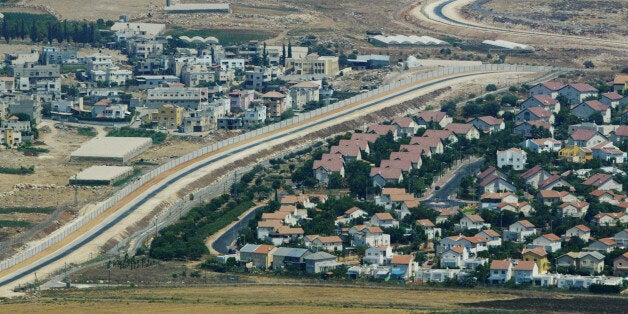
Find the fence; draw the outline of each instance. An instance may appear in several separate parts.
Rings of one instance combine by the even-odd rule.
[[[234,137],[229,138],[202,148],[164,164],[148,172],[118,191],[108,199],[89,212],[55,231],[31,247],[0,263],[0,271],[22,262],[58,242],[77,230],[149,181],[172,168],[209,153],[234,144],[254,138],[263,134],[269,133],[281,128],[302,122],[334,110],[353,104],[362,102],[368,98],[400,89],[389,96],[400,95],[421,87],[415,84],[419,82],[436,77],[475,72],[535,72],[570,71],[574,69],[559,68],[543,66],[527,66],[500,64],[489,64],[474,66],[441,68],[431,72],[414,76],[382,86],[378,88],[303,114]],[[140,197],[129,203],[107,218],[114,219],[127,211],[129,207],[136,203]],[[150,188],[141,195],[144,198],[164,183],[160,183]],[[364,105],[376,103],[376,99]]]

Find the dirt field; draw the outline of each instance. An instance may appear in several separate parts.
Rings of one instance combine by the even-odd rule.
[[[53,313],[69,313],[89,311],[101,313],[132,312],[186,313],[193,311],[225,313],[292,313],[303,311],[310,313],[400,313],[439,312],[448,313],[461,311],[475,313],[514,311],[521,312],[561,312],[600,313],[599,303],[602,297],[597,297],[593,303],[591,297],[569,296],[560,293],[478,289],[474,290],[415,287],[408,289],[394,287],[324,286],[310,286],[306,285],[275,285],[216,286],[184,288],[125,288],[45,291],[40,294],[41,299],[0,305],[0,311],[10,313],[42,312]],[[603,301],[607,312],[619,313],[625,312],[627,304],[626,298],[608,298]]]

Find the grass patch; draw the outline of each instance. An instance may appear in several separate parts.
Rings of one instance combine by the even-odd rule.
[[[207,37],[212,36],[217,38],[222,45],[231,44],[244,43],[253,40],[263,41],[274,36],[274,33],[257,30],[238,30],[216,29],[188,29],[178,26],[173,26],[168,30],[166,31],[166,35],[170,35],[174,37],[183,36],[193,37],[194,36]]]
[[[9,207],[7,208],[0,208],[0,214],[22,213],[44,213],[48,214],[53,212],[56,208],[48,207]]]
[[[132,174],[129,176],[123,179],[117,181],[112,184],[114,186],[120,186],[125,184],[130,181],[141,173],[141,170],[139,169],[134,169]]]
[[[22,175],[33,174],[35,170],[34,166],[27,167],[21,166],[19,168],[11,167],[0,167],[0,173],[5,174],[13,174]]]
[[[93,127],[81,127],[77,128],[77,133],[80,135],[84,136],[93,137],[97,135],[97,133],[94,129]]]
[[[22,221],[6,220],[0,220],[0,227],[27,227],[31,225],[31,223],[26,221]]]
[[[150,137],[154,144],[159,144],[163,142],[166,138],[167,134],[157,131],[141,129],[137,129],[126,127],[121,128],[117,128],[110,130],[107,134],[108,137]]]

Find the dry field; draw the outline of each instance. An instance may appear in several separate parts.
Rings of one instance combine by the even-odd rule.
[[[53,313],[70,313],[90,311],[100,313],[134,312],[143,313],[188,313],[192,311],[227,313],[294,313],[302,311],[309,313],[428,313],[439,312],[448,313],[460,311],[478,313],[514,311],[520,313],[559,312],[568,313],[600,313],[599,302],[604,302],[606,311],[616,313],[625,312],[628,299],[565,295],[560,293],[504,290],[496,289],[448,289],[429,287],[397,287],[373,286],[366,288],[360,286],[310,285],[306,284],[286,285],[263,285],[228,285],[182,288],[123,288],[72,290],[53,290],[40,293],[39,298],[26,301],[11,301],[5,304],[0,304],[0,311],[10,313],[42,312]]]

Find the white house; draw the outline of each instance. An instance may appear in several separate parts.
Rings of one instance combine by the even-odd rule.
[[[490,133],[496,132],[505,129],[505,124],[503,119],[499,119],[492,116],[484,116],[478,117],[469,122],[474,125],[477,129],[483,132]]]
[[[313,166],[314,176],[319,182],[324,184],[328,184],[331,177],[334,173],[336,173],[343,177],[345,172],[344,166],[344,162],[342,156],[337,154],[323,154],[320,160],[315,160]]]
[[[437,248],[438,253],[442,253],[451,248],[456,246],[461,247],[465,247],[470,253],[475,255],[479,252],[488,250],[487,240],[479,235],[469,237],[462,235],[457,236],[453,236],[447,237],[442,239]]]
[[[521,147],[528,149],[537,153],[548,152],[558,152],[562,147],[561,142],[552,138],[543,138],[541,139],[528,139],[520,144]]]
[[[604,254],[609,253],[614,250],[617,246],[617,242],[614,239],[610,238],[602,238],[595,241],[586,247],[585,246],[584,250],[589,251],[596,251]]]
[[[550,234],[545,234],[533,240],[532,244],[527,246],[530,248],[540,247],[544,248],[548,252],[554,252],[559,251],[562,245],[561,238],[551,232]]]
[[[567,230],[565,236],[566,238],[577,237],[581,238],[585,243],[587,243],[591,237],[590,228],[584,225],[577,225]]]
[[[536,121],[543,121],[552,124],[554,123],[554,117],[553,113],[541,107],[530,107],[520,111],[520,112],[515,115],[515,122]]]
[[[562,216],[565,217],[570,217],[583,218],[586,213],[589,207],[589,203],[588,203],[584,201],[580,202],[568,202],[562,203],[559,207],[562,212]]]
[[[487,246],[491,247],[500,246],[501,246],[502,242],[502,239],[500,234],[495,231],[491,229],[485,229],[487,230],[483,230],[476,234],[476,236],[484,237],[487,241]]]
[[[535,188],[539,188],[538,187],[539,182],[543,181],[550,177],[550,173],[542,168],[541,166],[537,165],[520,175],[520,179],[521,178],[528,184]]]
[[[628,248],[628,228],[616,233],[613,237],[613,238],[616,242],[618,247],[623,248]]]
[[[466,260],[470,257],[467,250],[465,247],[455,246],[447,250],[441,255],[440,260],[440,268],[463,268],[464,262]]]
[[[370,224],[372,226],[378,226],[384,228],[398,227],[399,226],[399,222],[389,213],[387,212],[383,212],[385,213],[376,213],[371,217]]]
[[[533,261],[519,261],[514,268],[514,276],[516,284],[523,284],[532,282],[534,276],[537,276],[539,273],[537,264]]]
[[[313,247],[320,248],[318,249],[323,249],[330,252],[341,251],[343,250],[343,244],[342,239],[338,236],[325,236],[323,237],[319,236],[314,238],[311,242]]]
[[[555,99],[558,95],[560,89],[564,87],[565,85],[559,82],[553,81],[547,81],[545,82],[539,83],[530,88],[529,91],[530,96],[541,95],[549,95],[550,97]]]
[[[345,211],[343,215],[338,217],[335,221],[335,225],[351,223],[350,222],[354,219],[362,217],[367,217],[368,213],[361,209],[357,207],[353,207]]]
[[[608,212],[606,213],[600,213],[594,216],[594,223],[600,226],[615,226],[619,224],[623,224],[628,223],[628,216],[623,212]]]
[[[512,166],[514,170],[521,170],[525,168],[527,158],[527,154],[520,149],[515,148],[511,148],[504,151],[497,151],[497,165],[499,169],[505,166]]]
[[[509,226],[508,230],[504,231],[504,239],[517,242],[524,242],[526,237],[536,234],[536,229],[534,225],[527,220],[521,220],[514,223]]]
[[[459,224],[461,229],[466,230],[480,230],[484,228],[490,228],[490,224],[485,222],[483,218],[479,215],[475,214],[468,214],[466,212],[460,220]]]
[[[383,233],[383,230],[379,227],[370,227],[363,225],[358,225],[350,228],[348,233],[352,238],[352,246],[380,246],[384,245],[389,246],[390,244],[390,235]]]
[[[522,110],[533,107],[540,107],[545,109],[551,112],[558,113],[560,110],[560,103],[550,95],[546,94],[541,95],[535,95],[530,97],[521,103],[520,107]]]
[[[366,249],[364,258],[363,259],[364,262],[371,265],[388,265],[393,255],[391,246],[384,245],[382,246],[376,246],[370,247]]]
[[[613,144],[609,142],[603,142],[599,144],[592,147],[591,150],[593,154],[593,158],[602,160],[618,164],[621,164],[625,162],[627,158],[627,154]]]
[[[613,176],[609,174],[603,173],[599,173],[591,176],[586,180],[582,183],[583,185],[592,186],[599,190],[613,190],[621,192],[623,188],[622,184],[614,180]]]
[[[391,274],[393,277],[406,280],[414,277],[415,273],[414,256],[412,255],[397,255],[393,256],[390,262],[391,268]]]
[[[419,226],[423,227],[423,228],[428,239],[429,240],[440,237],[442,233],[441,228],[437,228],[434,224],[433,222],[428,219],[421,219],[416,221]]]
[[[594,130],[579,129],[570,135],[567,141],[567,146],[574,146],[591,148],[592,147],[603,142],[607,142],[608,138],[600,133]]]
[[[490,275],[487,281],[491,284],[502,284],[508,281],[512,278],[513,272],[513,266],[510,260],[492,260],[490,267]]]
[[[615,92],[608,92],[602,94],[600,99],[599,101],[605,105],[610,107],[614,109],[622,105],[625,101],[624,97],[621,95]]]

